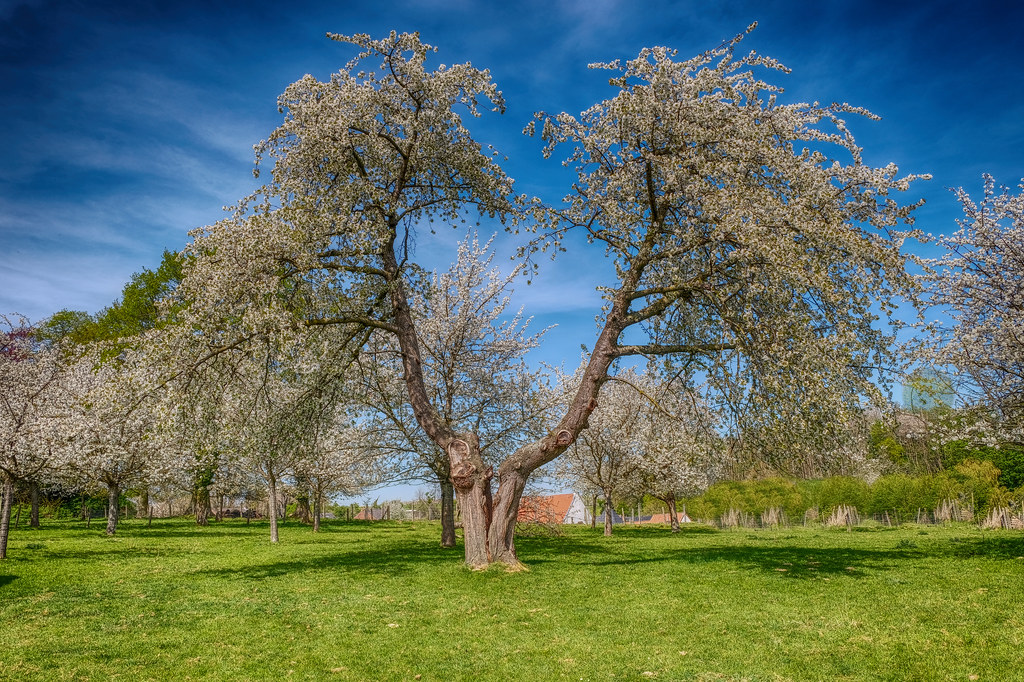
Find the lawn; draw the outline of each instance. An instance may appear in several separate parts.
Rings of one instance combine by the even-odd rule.
[[[270,546],[266,524],[231,520],[202,528],[179,519],[125,522],[114,539],[102,536],[102,529],[71,522],[12,531],[9,560],[0,563],[0,680],[623,680],[1024,680],[1024,532],[982,531],[970,526],[833,529],[732,530],[691,527],[674,536],[663,528],[623,528],[610,540],[587,528],[571,528],[556,536],[522,537],[516,542],[528,573],[472,572],[461,567],[461,553],[438,547],[439,526],[425,523],[327,523],[319,535],[297,524],[285,524],[280,545]]]

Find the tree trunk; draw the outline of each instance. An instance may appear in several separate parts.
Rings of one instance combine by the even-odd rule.
[[[30,528],[40,529],[40,487],[37,481],[33,481],[29,483],[30,503],[31,507],[30,514]]]
[[[270,543],[276,543],[279,541],[278,530],[278,518],[277,481],[272,469],[268,468],[268,487],[269,491],[268,506],[268,514],[270,522]]]
[[[591,520],[590,525],[592,530],[596,530],[596,524],[598,501],[598,495],[594,494],[592,497],[592,509]]]
[[[613,518],[613,504],[610,490],[606,489],[604,492],[604,498],[605,502],[604,509],[605,518],[604,529],[604,536],[612,536]]]
[[[210,517],[212,513],[211,498],[209,487],[206,485],[198,485],[195,491],[195,497],[196,501],[195,508],[196,525],[200,526],[208,526]]]
[[[310,495],[304,491],[303,494],[298,495],[296,498],[296,507],[294,517],[304,524],[309,524],[313,522],[310,501]]]
[[[313,505],[312,516],[313,532],[319,532],[322,512],[322,495],[318,492],[313,494]]]
[[[450,479],[446,477],[440,478],[441,502],[441,546],[445,548],[454,548],[456,545],[456,535],[454,509],[454,503],[455,489]]]
[[[145,486],[141,489],[138,511],[139,513],[145,508],[148,519],[151,521],[152,515],[152,511],[150,503],[149,486]]]
[[[680,531],[679,519],[677,513],[676,499],[674,494],[669,494],[665,499],[666,504],[668,505],[671,528],[671,532],[676,533]]]
[[[461,512],[464,536],[466,564],[474,569],[483,569],[492,561],[488,540],[488,533],[491,525],[492,513],[491,480],[493,473],[490,467],[486,467],[480,454],[479,441],[475,434],[466,433],[449,445],[449,454],[451,462],[451,478]]]
[[[514,543],[514,534],[518,517],[518,509],[529,474],[514,469],[502,472],[498,493],[496,497],[489,539],[491,557],[493,561],[505,564],[507,568],[514,570],[525,570],[523,564],[518,560]]]
[[[14,482],[4,476],[2,486],[2,504],[0,504],[0,560],[5,559],[7,555],[7,549],[10,527],[10,522],[12,506],[14,494]]]
[[[108,497],[106,535],[111,536],[115,535],[119,518],[120,511],[119,506],[120,489],[118,484],[108,482]]]

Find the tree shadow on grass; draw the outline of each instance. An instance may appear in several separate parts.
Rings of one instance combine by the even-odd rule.
[[[978,538],[950,538],[940,551],[946,554],[961,558],[984,557],[1013,560],[1024,559],[1024,534],[1017,531],[1007,531],[993,530],[991,535]]]
[[[208,576],[229,579],[255,580],[272,578],[300,572],[321,571],[337,572],[341,571],[362,576],[403,574],[430,567],[459,565],[463,557],[462,548],[447,549],[410,538],[408,543],[394,543],[382,548],[378,543],[366,548],[348,546],[335,551],[315,556],[259,563],[248,563],[235,566],[201,570],[189,574],[195,576]]]
[[[139,525],[121,525],[118,529],[118,536],[142,539],[149,538],[180,538],[269,536],[270,530],[269,522],[265,519],[255,520],[248,524],[243,520],[234,519],[221,521],[211,521],[208,526],[199,526],[189,519],[175,519],[171,521],[154,522],[153,526]],[[314,533],[311,525],[292,520],[278,522],[279,532],[294,537],[304,536],[313,539],[331,534],[402,533],[417,530],[412,523],[390,522],[336,521],[322,523],[318,533]]]
[[[709,547],[703,538],[700,545],[686,542],[686,536],[705,536],[721,532],[713,529],[690,529],[674,536],[680,542],[675,548],[661,543],[655,548],[645,548],[640,544],[657,536],[664,538],[665,530],[631,529],[617,538],[593,537],[529,538],[523,543],[517,542],[522,560],[528,565],[574,563],[585,569],[603,566],[641,566],[654,563],[706,565],[708,570],[736,569],[761,571],[792,579],[816,579],[825,576],[843,576],[861,578],[875,572],[898,570],[901,564],[937,553],[920,549],[913,543],[900,543],[891,548],[872,549],[836,547],[753,544],[716,544]],[[775,538],[757,536],[757,540],[770,540]]]
[[[4,587],[10,584],[16,580],[18,576],[10,575],[0,575],[0,587]]]

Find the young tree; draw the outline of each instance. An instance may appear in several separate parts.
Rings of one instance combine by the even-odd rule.
[[[286,119],[259,151],[275,161],[271,181],[240,205],[232,218],[196,233],[180,294],[190,302],[187,314],[216,353],[269,333],[295,338],[335,359],[356,355],[375,331],[393,335],[399,347],[408,400],[420,428],[449,458],[451,477],[462,510],[467,564],[478,567],[494,562],[519,567],[513,540],[518,505],[530,474],[562,454],[583,430],[618,359],[632,355],[665,355],[670,363],[707,376],[709,395],[749,393],[772,418],[794,420],[801,431],[839,432],[864,395],[877,395],[874,372],[888,365],[891,337],[873,324],[878,312],[892,313],[895,296],[915,291],[900,250],[912,207],[900,207],[891,195],[909,186],[892,165],[876,169],[865,164],[842,115],[867,113],[846,105],[781,104],[776,88],[753,75],[756,69],[784,70],[777,62],[754,54],[734,57],[742,35],[718,49],[681,63],[665,48],[647,49],[627,64],[610,63],[618,93],[577,117],[538,115],[547,155],[565,144],[579,176],[562,209],[548,213],[523,256],[545,248],[561,248],[567,233],[577,230],[605,248],[616,277],[601,288],[608,300],[577,391],[555,428],[501,460],[496,495],[473,423],[450,425],[443,418],[424,374],[424,351],[412,302],[424,286],[411,249],[416,229],[432,219],[459,221],[470,206],[513,223],[529,203],[513,201],[511,183],[489,152],[472,140],[457,110],[476,116],[483,100],[500,110],[504,104],[488,73],[465,64],[426,69],[429,47],[413,34],[382,38],[331,36],[359,47],[360,55],[326,83],[307,76],[289,87],[279,101]],[[379,71],[365,65],[370,58],[380,60]]]
[[[612,383],[603,389],[601,405],[591,414],[586,428],[567,451],[559,468],[559,476],[571,482],[574,488],[600,491],[604,501],[604,535],[612,536],[614,500],[619,498],[643,494],[641,478],[643,454],[650,438],[649,421],[644,419],[647,407],[644,394],[633,386],[639,382],[639,376],[630,369],[620,375],[620,380]]]
[[[938,241],[948,250],[947,255],[931,263],[934,273],[924,276],[932,304],[944,308],[952,318],[953,326],[937,327],[929,359],[936,364],[954,367],[962,380],[957,387],[961,398],[981,416],[985,416],[986,431],[998,441],[1019,446],[1024,444],[1024,342],[1021,331],[1024,327],[1024,181],[1015,195],[1006,187],[997,190],[993,177],[985,176],[983,199],[976,204],[962,187],[956,192],[965,213],[957,232]]]
[[[643,492],[663,501],[669,509],[671,532],[679,532],[679,518],[677,512],[677,498],[697,495],[707,488],[721,470],[724,450],[722,437],[716,432],[717,418],[702,401],[695,387],[680,378],[664,379],[645,374],[639,377],[640,383],[636,387],[642,396],[642,418],[646,432],[640,452],[637,474],[639,479],[637,487]]]
[[[440,418],[452,430],[468,424],[479,437],[482,457],[493,466],[511,453],[520,442],[543,434],[545,412],[552,406],[541,397],[542,373],[526,366],[525,354],[538,346],[545,330],[530,335],[521,311],[507,317],[511,289],[523,266],[518,266],[505,276],[493,265],[491,241],[481,245],[474,235],[459,243],[457,260],[448,271],[433,276],[424,293],[415,297],[412,306],[422,353],[424,381]],[[437,479],[441,494],[442,547],[455,547],[454,493],[448,456],[418,427],[402,377],[401,351],[392,338],[378,334],[378,345],[358,363],[371,420],[366,424],[378,449],[392,454],[405,477],[420,477],[424,466]]]

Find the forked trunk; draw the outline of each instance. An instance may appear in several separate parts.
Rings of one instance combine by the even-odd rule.
[[[445,548],[454,548],[456,545],[456,538],[454,508],[454,487],[450,479],[446,477],[440,478],[441,501],[441,546]]]
[[[7,549],[9,534],[12,505],[14,494],[14,483],[9,479],[4,476],[2,487],[2,505],[0,505],[0,559],[5,559],[7,555]]]
[[[612,536],[613,518],[613,502],[610,490],[604,490],[604,499],[605,503],[604,508],[605,521],[604,526],[604,536]]]
[[[120,489],[119,484],[115,483],[108,483],[108,499],[107,516],[106,535],[111,536],[115,535],[118,523],[120,511],[119,507]]]

